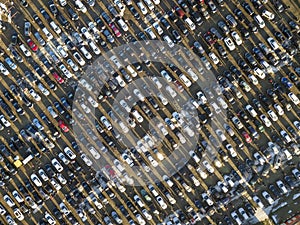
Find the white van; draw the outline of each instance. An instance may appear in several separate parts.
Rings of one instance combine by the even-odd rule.
[[[265,27],[265,23],[261,16],[259,15],[255,15],[254,18],[255,22],[257,23],[260,28],[264,28]]]
[[[117,22],[119,25],[123,30],[125,32],[129,30],[129,27],[128,26],[122,18],[120,18]]]
[[[185,22],[189,27],[192,31],[196,29],[196,26],[195,25],[190,18],[187,18],[184,20]]]

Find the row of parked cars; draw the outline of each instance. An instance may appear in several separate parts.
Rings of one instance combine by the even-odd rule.
[[[122,110],[114,109],[105,116],[101,114],[97,120],[96,126],[98,134],[85,130],[79,140],[83,143],[91,143],[83,153],[76,144],[65,148],[56,158],[51,159],[51,163],[31,174],[24,189],[30,191],[36,202],[41,203],[50,195],[62,189],[68,179],[75,180],[73,171],[80,171],[81,158],[89,168],[93,166],[93,161],[100,158],[101,153],[113,148],[120,139],[120,134],[151,118],[157,112],[167,108],[172,118],[160,113],[164,122],[157,124],[159,131],[153,131],[132,149],[121,151],[120,161],[125,161],[129,166],[141,165],[144,170],[149,172],[149,166],[157,167],[166,154],[155,146],[155,132],[160,132],[165,135],[173,148],[177,147],[179,142],[185,144],[188,138],[195,135],[181,113],[171,108],[172,103],[162,94],[147,97],[144,90],[135,89],[130,95],[140,100],[134,109],[129,108],[130,96],[119,103],[130,115],[125,122],[122,116]],[[120,205],[120,210],[132,225],[135,221],[142,225],[153,219],[151,211],[161,211],[176,203],[176,195],[181,196],[199,189],[200,180],[216,172],[216,168],[223,166],[229,154],[232,159],[236,158],[244,144],[239,137],[241,133],[247,144],[257,137],[257,129],[264,133],[264,127],[271,127],[271,122],[266,115],[276,123],[276,112],[282,117],[282,111],[291,109],[284,103],[291,100],[295,109],[300,102],[293,90],[298,83],[297,69],[288,76],[283,76],[278,83],[273,83],[274,89],[267,92],[268,97],[263,94],[250,105],[245,106],[245,111],[232,112],[229,124],[224,124],[227,134],[216,130],[214,135],[203,134],[197,150],[189,152],[193,161],[188,168],[189,176],[185,177],[180,173],[172,178],[164,175],[162,184],[154,184],[159,188],[149,187],[150,192],[145,190],[140,192],[146,202],[153,194],[155,201],[150,210],[136,192],[126,203],[128,208],[139,213],[135,213],[135,218],[130,218]],[[119,1],[115,1],[116,7],[108,6],[109,12],[114,16],[116,9],[119,17],[115,20],[103,12],[100,17],[71,33],[72,39],[64,39],[62,44],[48,47],[41,36],[45,36],[50,42],[55,37],[35,15],[34,19],[44,33],[39,36],[34,33],[37,42],[29,38],[27,42],[34,55],[43,45],[49,55],[40,58],[58,84],[53,82],[38,64],[34,68],[38,75],[36,79],[32,73],[24,73],[26,79],[12,85],[5,96],[11,102],[23,100],[28,107],[32,107],[28,98],[37,103],[54,91],[57,85],[63,85],[67,79],[76,79],[75,73],[90,60],[98,55],[118,38],[122,37],[120,29],[128,33],[125,21],[121,18],[124,8],[128,7],[137,20],[156,8],[157,2],[146,1],[137,3],[141,16],[131,2],[126,6]],[[243,59],[237,60],[239,67],[230,66],[228,71],[217,77],[219,85],[203,90],[199,89],[191,102],[186,104],[187,109],[201,111],[199,128],[205,128],[209,118],[234,104],[234,97],[241,98],[251,91],[251,86],[259,83],[256,77],[263,79],[274,72],[269,63],[275,66],[289,60],[293,56],[290,52],[284,56],[285,50],[290,51],[288,47],[280,46],[274,38],[270,37],[266,40],[272,49],[261,43],[253,48],[253,56],[248,52]],[[143,40],[148,37],[153,40],[160,36],[172,47],[187,35],[194,32],[200,24],[198,12],[208,20],[208,11],[204,8],[209,7],[212,13],[217,12],[217,7],[212,0],[202,4],[179,1],[178,4],[149,29],[140,32],[139,37]],[[69,94],[46,108],[53,119],[44,114],[39,115],[41,119],[35,118],[20,134],[26,143],[37,142],[39,149],[30,148],[29,152],[38,157],[43,152],[54,147],[55,140],[61,135],[52,124],[56,120],[62,131],[68,132],[68,126],[63,120],[71,122],[69,111],[73,95]],[[207,55],[205,43],[200,44],[201,40],[195,40],[193,48],[209,70],[212,64],[219,65],[220,59],[229,53],[222,47],[222,39],[230,52],[242,43],[248,36],[240,37],[238,31],[228,32],[229,28],[234,29],[239,23],[244,25],[248,24],[242,12],[235,11],[235,15],[241,17],[240,22],[235,21],[233,14],[226,15],[226,21],[219,21],[218,26],[223,33],[219,34],[213,28],[203,36],[208,46],[216,47],[216,53],[212,47]],[[200,199],[195,201],[196,208],[188,207],[172,219],[172,223],[179,224],[188,218],[195,222],[201,218],[197,213],[198,209],[205,215],[210,206],[216,205],[220,202],[227,204],[229,200],[219,194],[227,194],[231,188],[235,188],[241,179],[234,169],[231,174],[227,174],[208,191],[203,192]],[[90,108],[101,108],[103,100],[108,99],[142,73],[144,67],[138,63],[123,69],[107,82],[106,86],[98,96],[99,103],[90,95],[83,98],[74,114],[80,121],[91,112]],[[100,211],[102,203],[109,202],[98,190],[101,183],[94,180],[92,185],[85,183],[81,184],[84,190],[75,189],[67,199],[70,204],[76,207],[76,212],[83,222],[88,216],[92,218],[94,204]],[[202,73],[186,67],[186,73],[175,65],[166,65],[159,73],[170,83],[166,88],[154,77],[152,78],[158,89],[165,90],[173,98],[180,95],[180,91],[191,88],[198,79],[197,73]],[[50,2],[49,8],[53,15],[48,15],[45,9],[39,10],[54,32],[60,34],[68,24],[59,11],[63,9]],[[57,219],[63,225],[62,213],[71,221],[75,220],[66,205],[60,205],[60,209],[45,213],[45,220],[54,225]],[[78,17],[76,10],[86,13],[86,6],[78,1],[69,4],[59,2],[65,8],[73,21]],[[105,166],[106,176],[110,179],[115,178],[118,171],[122,173],[121,177],[128,177],[116,161],[113,166]],[[119,224],[123,222],[117,212],[113,211],[110,215],[103,216],[104,223],[110,224],[114,221]],[[262,26],[262,17],[255,14],[248,3],[242,6],[248,14],[252,15],[258,26]],[[211,145],[219,149],[217,153],[203,161],[202,151]],[[93,90],[93,76],[80,81],[81,87],[89,91]],[[112,65],[118,66],[121,60],[114,55],[102,70],[113,71]],[[273,21],[272,14],[266,17],[268,13],[254,0],[253,5],[260,10],[262,16]],[[20,48],[28,58],[30,51],[23,51],[24,45],[18,38],[14,48]],[[289,28],[282,25],[280,29],[286,39],[293,39],[288,35]],[[104,191],[114,200],[114,188],[106,187]],[[25,35],[34,38],[30,32],[31,26],[25,21]],[[274,110],[264,112],[264,108],[275,99]],[[242,209],[238,211],[243,218],[252,211],[245,206],[249,213]],[[292,142],[292,138],[288,139],[289,134],[283,130],[282,135],[286,142]],[[18,69],[11,59],[8,65],[12,70]],[[1,72],[5,75],[9,75],[3,63]],[[112,128],[113,121],[117,122],[120,128]],[[126,191],[122,185],[118,185],[119,192]],[[230,216],[237,221],[237,214],[233,212]],[[251,115],[255,120],[255,124],[249,123]],[[248,26],[256,33],[255,24]],[[299,122],[295,121],[294,126],[299,130]],[[229,143],[231,138],[237,146],[233,146]],[[1,119],[4,126],[10,122]],[[221,8],[225,2],[217,1]],[[163,32],[159,23],[167,29]],[[146,66],[152,66],[151,62],[145,62]],[[229,224],[230,218],[226,217],[225,221]],[[16,218],[22,219],[17,211]],[[44,133],[44,127],[51,132]],[[68,176],[62,174],[67,169]],[[93,193],[91,186],[97,188]],[[63,27],[55,23],[56,19]],[[208,105],[208,100],[215,102]],[[81,157],[79,165],[76,161]],[[190,171],[198,171],[197,175]],[[220,96],[214,100],[214,95]],[[260,204],[255,197],[255,203]],[[29,199],[30,205],[35,206]],[[40,86],[46,82],[47,86]],[[20,109],[20,116],[24,112]],[[11,146],[18,145],[14,142]],[[223,93],[225,98],[220,97]]]

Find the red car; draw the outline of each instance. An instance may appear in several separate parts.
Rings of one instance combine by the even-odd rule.
[[[121,37],[122,35],[119,30],[114,23],[110,23],[109,25],[110,27],[113,31],[116,36],[117,37]]]
[[[109,174],[109,175],[111,178],[115,178],[116,177],[116,173],[113,168],[109,165],[107,165],[106,164],[105,169]]]
[[[252,141],[252,140],[248,133],[244,131],[243,130],[242,134],[244,137],[247,143],[251,143]]]
[[[205,40],[209,46],[213,46],[216,42],[216,41],[213,36],[210,32],[207,32],[203,35]]]
[[[63,132],[67,133],[69,130],[68,126],[61,120],[59,120],[58,123],[59,123],[59,127],[61,128]]]
[[[183,18],[185,15],[184,11],[178,6],[175,6],[174,8],[177,15],[181,18]]]
[[[32,51],[36,52],[38,50],[38,46],[30,39],[29,40],[28,38],[27,43],[32,50]]]
[[[64,79],[63,78],[59,76],[57,72],[53,72],[52,74],[56,81],[60,84],[64,83]]]

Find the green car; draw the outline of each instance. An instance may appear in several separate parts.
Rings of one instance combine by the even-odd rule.
[[[148,194],[146,190],[142,189],[141,192],[142,196],[144,197],[146,201],[151,202],[152,200],[150,196]]]

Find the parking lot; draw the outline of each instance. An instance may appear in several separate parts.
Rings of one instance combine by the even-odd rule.
[[[299,6],[297,2],[276,0],[215,1],[161,1],[157,0],[125,1],[46,1],[22,0],[4,3],[12,15],[11,23],[3,22],[5,29],[1,30],[0,93],[1,114],[0,119],[0,180],[1,203],[0,210],[2,224],[179,224],[254,224],[266,220],[276,224],[268,215],[271,211],[299,190],[300,172],[299,158],[300,112],[299,17]],[[278,210],[278,224],[290,217],[283,210]],[[170,63],[158,60],[154,62],[145,59],[164,55]],[[140,59],[145,61],[128,66],[118,65]],[[177,50],[177,45],[184,47],[192,53]],[[155,40],[165,41],[165,47],[161,47]],[[134,47],[121,51],[116,51],[127,45]],[[174,151],[178,153],[173,159],[169,157]],[[113,50],[113,55],[104,54]],[[100,56],[106,58],[99,61]],[[185,161],[188,153],[189,161]]]

